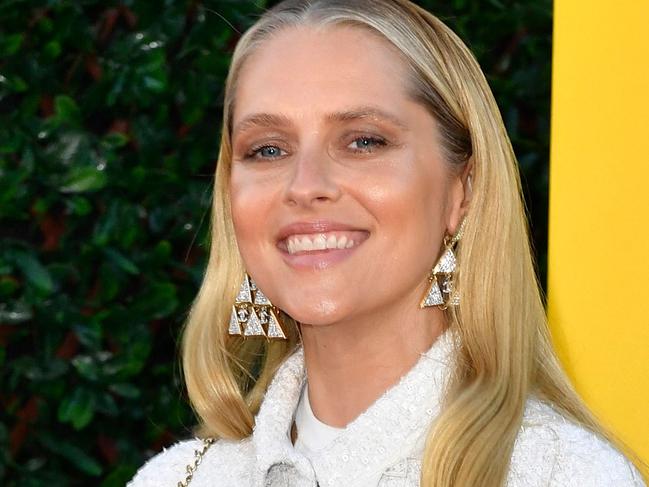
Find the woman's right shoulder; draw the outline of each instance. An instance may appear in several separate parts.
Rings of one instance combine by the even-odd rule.
[[[248,439],[238,441],[226,440],[217,440],[208,448],[195,471],[189,485],[193,487],[207,486],[224,487],[245,485],[245,478],[250,474],[254,456],[252,442]],[[194,465],[198,453],[204,449],[204,441],[195,437],[194,439],[179,442],[168,448],[164,449],[146,462],[137,472],[126,487],[177,487],[178,483],[187,479],[187,465]]]

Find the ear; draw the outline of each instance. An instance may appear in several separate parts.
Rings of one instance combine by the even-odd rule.
[[[473,159],[471,158],[465,165],[460,175],[453,179],[449,195],[449,210],[447,218],[447,231],[449,235],[455,235],[461,223],[467,214],[472,198],[473,166]]]

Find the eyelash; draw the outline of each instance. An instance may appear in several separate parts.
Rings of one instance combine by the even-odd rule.
[[[372,147],[368,147],[364,149],[349,149],[356,153],[372,153],[377,147],[383,147],[387,145],[387,142],[384,138],[376,136],[359,136],[352,140],[350,144],[362,140],[367,141],[375,145]],[[273,148],[281,152],[281,148],[275,145],[269,144],[266,144],[251,148],[249,152],[245,155],[245,159],[258,159],[273,160],[281,157],[280,155],[268,157],[258,157],[260,153],[263,149]]]
[[[254,147],[245,155],[244,159],[256,159],[261,150],[269,148],[277,149],[279,152],[283,150],[279,147],[274,145],[267,144],[255,147]],[[281,156],[275,156],[273,157],[267,157],[262,159],[272,160],[277,158]]]
[[[387,145],[387,141],[381,137],[373,136],[359,136],[352,141],[352,143],[360,140],[364,140],[369,141],[375,144],[375,147],[368,150],[358,149],[352,149],[358,153],[370,153],[375,150],[376,146],[383,147]]]

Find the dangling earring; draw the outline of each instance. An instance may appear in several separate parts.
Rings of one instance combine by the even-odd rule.
[[[277,315],[279,311],[263,293],[246,273],[243,282],[235,299],[235,303],[232,309],[229,325],[229,335],[256,336],[265,336],[268,338],[273,338],[286,339]],[[264,324],[266,327],[266,332],[264,329]]]
[[[431,276],[429,277],[430,285],[420,304],[420,308],[438,306],[442,309],[446,309],[450,306],[456,306],[460,304],[460,297],[459,293],[455,287],[455,273],[457,266],[457,261],[454,251],[456,246],[463,234],[466,219],[464,219],[461,224],[459,229],[453,237],[447,236],[444,239],[445,250],[433,269]]]

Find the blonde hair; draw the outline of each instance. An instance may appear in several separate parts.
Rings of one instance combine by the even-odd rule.
[[[191,311],[183,336],[183,364],[189,397],[201,421],[201,434],[238,440],[251,435],[255,415],[276,369],[299,343],[297,325],[289,316],[283,315],[288,341],[245,340],[228,336],[228,321],[236,292],[244,274],[234,235],[229,202],[229,178],[232,152],[230,136],[236,85],[242,65],[258,45],[282,29],[303,25],[314,27],[341,25],[360,27],[380,36],[397,49],[410,69],[409,87],[412,96],[427,107],[439,125],[447,161],[456,170],[471,161],[473,174],[472,200],[458,254],[461,269],[456,281],[462,295],[461,305],[447,315],[449,323],[461,336],[449,390],[442,411],[429,434],[423,459],[422,486],[502,486],[507,475],[510,458],[528,396],[531,392],[552,403],[561,413],[612,441],[576,395],[560,366],[551,345],[528,238],[528,231],[516,161],[496,104],[479,65],[462,41],[435,16],[406,0],[286,0],[264,14],[240,39],[233,57],[226,88],[222,136],[214,189],[211,251],[204,280]]]

